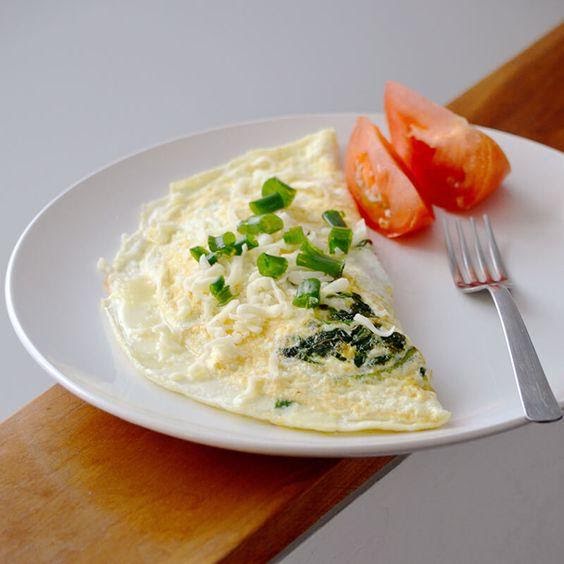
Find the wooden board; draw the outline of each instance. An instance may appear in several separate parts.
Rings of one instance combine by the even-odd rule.
[[[131,561],[157,562],[162,561],[202,562],[228,557],[232,561],[246,561],[249,554],[256,552],[261,560],[271,556],[301,533],[327,510],[389,462],[390,458],[355,460],[281,458],[245,454],[203,446],[165,436],[125,422],[90,406],[56,386],[0,426],[0,504],[3,524],[0,536],[0,561]]]
[[[347,501],[364,484],[374,480],[400,460],[393,457],[365,459],[297,459],[243,454],[194,444],[155,433],[120,420],[90,406],[56,386],[0,425],[0,562],[94,562],[98,561],[171,562],[262,562],[274,556],[326,514]],[[554,31],[453,102],[451,107],[472,121],[527,136],[563,149],[564,53],[564,25]]]

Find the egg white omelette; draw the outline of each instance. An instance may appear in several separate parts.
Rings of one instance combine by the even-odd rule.
[[[138,231],[124,238],[112,265],[106,267],[108,296],[102,301],[120,344],[140,371],[154,383],[204,403],[280,425],[313,430],[346,432],[371,429],[404,431],[434,428],[446,422],[450,414],[438,403],[423,356],[401,329],[392,310],[390,284],[368,241],[365,226],[346,187],[338,161],[338,148],[335,131],[327,129],[281,147],[252,151],[220,167],[171,184],[168,196],[144,206]],[[264,228],[245,241],[242,228],[253,214],[248,203],[261,198],[261,187],[272,177],[295,190],[292,203],[274,212],[279,230]],[[321,213],[337,209],[345,226],[339,233],[352,238],[346,247],[327,248],[335,234]],[[309,248],[320,261],[320,270],[307,258],[304,246],[285,233],[305,233]],[[214,241],[231,252],[211,252]],[[267,261],[260,272],[256,262],[266,253]],[[230,232],[239,238],[237,253]]]

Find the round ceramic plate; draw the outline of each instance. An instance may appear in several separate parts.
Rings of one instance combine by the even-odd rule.
[[[7,270],[6,293],[9,315],[19,337],[33,358],[67,389],[93,405],[126,420],[163,433],[211,445],[261,453],[306,456],[363,456],[405,452],[467,440],[505,430],[525,422],[496,310],[487,295],[462,295],[452,284],[438,225],[404,241],[390,241],[374,233],[375,250],[393,281],[398,318],[427,358],[434,375],[433,383],[444,406],[452,412],[452,419],[442,429],[408,433],[374,432],[347,434],[325,434],[284,428],[212,408],[156,386],[137,373],[115,343],[99,304],[104,294],[102,276],[95,267],[99,257],[112,258],[118,247],[121,233],[135,231],[141,204],[166,194],[169,182],[218,165],[248,150],[286,143],[326,127],[336,127],[341,148],[345,146],[356,116],[352,114],[295,116],[226,127],[175,140],[125,158],[82,180],[48,205],[32,222],[18,241]],[[505,262],[515,283],[514,293],[557,398],[564,404],[564,371],[562,367],[564,251],[564,159],[561,153],[525,139],[495,131],[488,131],[507,154],[514,169],[502,188],[472,213],[488,212],[492,220]],[[373,115],[378,126],[384,124],[382,115]]]

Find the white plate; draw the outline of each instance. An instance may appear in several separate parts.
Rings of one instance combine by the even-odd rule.
[[[251,452],[305,456],[359,456],[406,452],[470,439],[515,427],[525,423],[498,319],[488,296],[464,296],[453,288],[437,224],[421,235],[397,242],[375,235],[376,249],[394,284],[397,313],[408,333],[425,354],[434,374],[434,385],[444,406],[453,412],[452,420],[443,428],[430,431],[399,433],[324,434],[283,428],[208,407],[153,385],[133,370],[109,333],[99,303],[103,295],[102,277],[95,268],[98,257],[113,258],[121,233],[135,231],[141,204],[166,194],[169,182],[224,162],[249,149],[281,144],[328,126],[335,126],[342,148],[346,143],[356,115],[336,114],[289,117],[226,127],[169,142],[128,157],[84,179],[49,204],[32,222],[17,243],[8,267],[6,293],[9,314],[19,338],[35,360],[65,387],[86,401],[121,418],[164,433],[202,443]],[[562,363],[564,304],[562,285],[564,278],[564,159],[561,153],[533,142],[504,133],[489,131],[508,155],[514,170],[503,187],[474,213],[487,209],[492,219],[506,263],[517,284],[514,292],[557,398],[564,404],[564,370]],[[382,126],[384,117],[375,114],[372,118]]]

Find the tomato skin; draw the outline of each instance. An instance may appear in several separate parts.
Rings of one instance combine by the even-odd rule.
[[[345,173],[349,189],[367,222],[372,228],[391,238],[397,237],[420,229],[432,223],[434,219],[432,209],[428,207],[419,195],[410,178],[410,174],[380,130],[365,117],[358,117],[347,147],[345,162]]]
[[[404,86],[394,82],[388,82],[385,88],[384,103],[392,144],[411,172],[421,194],[426,201],[452,211],[469,210],[497,189],[510,170],[509,161],[497,143],[484,133],[468,124],[466,120],[447,109],[434,103]]]

